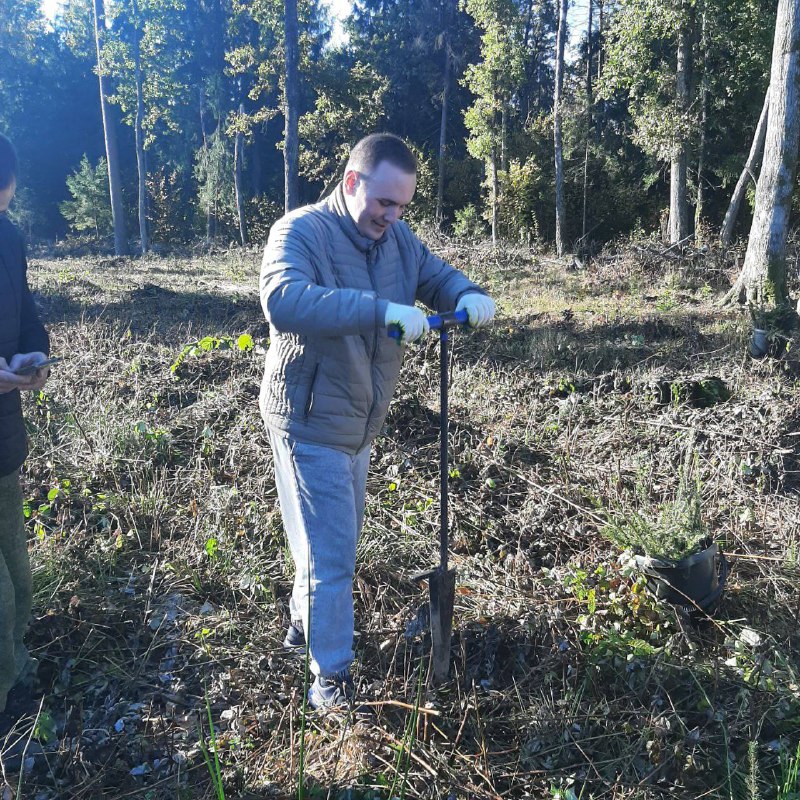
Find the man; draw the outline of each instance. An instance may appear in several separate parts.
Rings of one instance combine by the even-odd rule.
[[[280,508],[296,571],[290,606],[291,622],[284,645],[304,648],[307,634],[314,681],[307,697],[314,708],[344,705],[352,697],[351,664],[354,626],[352,588],[357,543],[364,516],[366,479],[371,443],[382,427],[402,362],[404,345],[420,338],[429,330],[425,314],[413,306],[416,299],[438,312],[465,309],[474,328],[491,321],[495,312],[492,300],[461,273],[432,254],[400,219],[416,189],[416,159],[401,139],[389,134],[373,134],[360,141],[352,150],[342,181],[328,200],[290,212],[272,227],[263,260],[260,281],[261,303],[270,325],[270,342],[259,403],[272,446]],[[400,342],[387,336],[388,325],[401,330]]]
[[[32,370],[30,374],[17,374],[46,360],[49,349],[48,336],[40,320],[27,283],[27,266],[24,247],[20,234],[8,218],[7,211],[16,189],[17,159],[12,145],[5,136],[0,135],[0,712],[5,711],[8,692],[15,685],[30,679],[35,662],[29,655],[23,641],[31,610],[31,575],[23,513],[23,501],[19,480],[19,469],[27,454],[27,440],[21,408],[20,391],[39,391],[47,379],[48,369]]]

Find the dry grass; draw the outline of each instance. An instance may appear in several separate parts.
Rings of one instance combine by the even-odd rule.
[[[745,358],[745,320],[711,305],[732,267],[718,255],[659,256],[651,245],[635,245],[575,271],[513,251],[465,250],[443,243],[447,256],[492,288],[503,314],[491,330],[454,337],[451,420],[453,556],[458,572],[452,682],[437,692],[418,680],[427,673],[428,640],[411,626],[425,597],[408,576],[436,562],[438,381],[436,341],[411,349],[385,432],[375,443],[356,587],[357,675],[361,696],[375,703],[375,719],[367,723],[311,715],[306,722],[306,797],[406,798],[545,797],[558,790],[585,798],[775,797],[782,753],[795,752],[798,736],[798,547],[800,543],[800,395],[794,351],[760,363]],[[57,353],[67,357],[28,414],[33,448],[24,474],[38,599],[30,639],[41,662],[49,737],[23,780],[23,796],[34,798],[199,798],[215,796],[198,744],[206,699],[212,705],[227,798],[297,795],[303,663],[281,650],[292,571],[275,505],[271,459],[256,405],[262,357],[234,348],[187,355],[174,374],[169,370],[188,342],[248,334],[263,348],[267,332],[256,297],[257,252],[200,259],[40,261],[31,269]],[[697,448],[707,521],[733,562],[727,595],[716,620],[697,625],[652,599],[599,534],[605,507],[633,508],[644,492],[653,505],[672,494],[689,440]],[[672,401],[673,391],[707,375],[721,376],[733,393],[730,401],[706,407]]]

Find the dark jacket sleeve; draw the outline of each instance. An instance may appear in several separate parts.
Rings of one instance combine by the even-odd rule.
[[[22,285],[20,325],[19,348],[19,353],[40,352],[49,355],[50,342],[48,334],[41,321],[27,282],[27,261],[23,245],[22,252]]]

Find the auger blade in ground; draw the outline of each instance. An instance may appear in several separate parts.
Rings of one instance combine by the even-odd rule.
[[[444,570],[436,569],[429,578],[430,598],[430,620],[432,641],[433,679],[435,685],[439,685],[447,680],[449,672],[455,586],[455,569]]]

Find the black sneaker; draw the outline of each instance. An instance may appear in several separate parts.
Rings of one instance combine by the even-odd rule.
[[[325,710],[344,709],[351,706],[354,698],[354,685],[349,670],[345,670],[329,679],[318,675],[308,691],[308,701],[312,708]]]
[[[34,692],[30,687],[23,684],[17,684],[8,691],[4,712],[0,712],[0,739],[4,739],[18,723],[31,722],[36,716],[40,707],[41,692]],[[4,749],[0,744],[0,750]]]
[[[283,646],[287,648],[296,649],[305,649],[306,642],[302,620],[293,620],[288,627],[287,632],[283,641]]]

